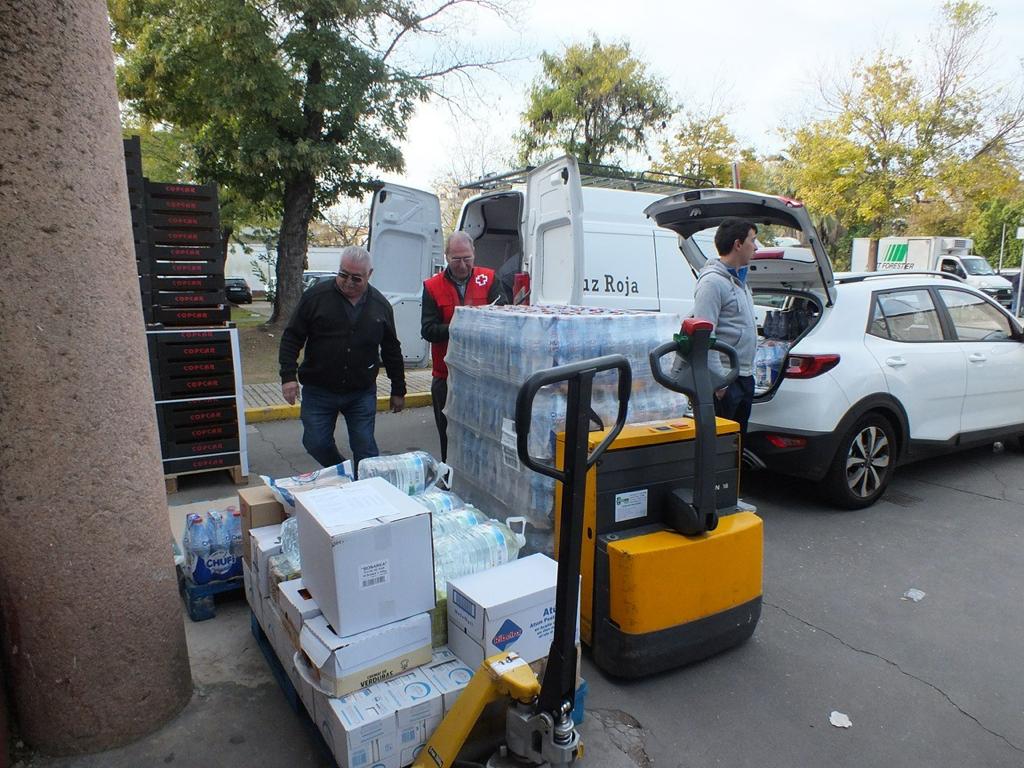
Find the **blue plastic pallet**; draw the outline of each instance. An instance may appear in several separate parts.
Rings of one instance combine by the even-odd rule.
[[[215,595],[244,590],[243,578],[238,577],[230,580],[212,582],[202,585],[194,584],[183,578],[180,584],[180,590],[190,619],[196,622],[207,620],[215,617],[216,611],[214,599]]]

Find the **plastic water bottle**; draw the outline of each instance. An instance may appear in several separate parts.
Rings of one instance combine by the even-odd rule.
[[[435,513],[432,517],[432,534],[435,541],[443,537],[478,525],[487,521],[487,517],[471,505],[466,505],[459,508]]]
[[[241,512],[237,508],[229,507],[230,516],[227,521],[230,545],[229,550],[232,556],[239,560],[243,557],[243,543],[241,521]]]
[[[441,463],[425,451],[414,451],[407,453],[390,456],[380,456],[363,459],[359,466],[359,475],[360,479],[378,476],[386,480],[411,496],[419,494],[450,473],[448,465]]]
[[[293,516],[288,518],[282,525],[281,534],[282,553],[289,561],[296,571],[301,571],[301,563],[298,544],[298,518]]]
[[[434,545],[435,585],[438,594],[446,593],[449,580],[486,570],[516,559],[520,550],[526,541],[524,533],[515,533],[508,525],[495,520],[488,520],[480,524],[454,533],[437,540]],[[510,517],[507,521],[511,524],[521,524],[525,530],[525,517]]]
[[[203,515],[194,513],[186,516],[186,525],[183,537],[183,547],[187,572],[198,584],[204,577],[205,566],[201,566],[211,553],[211,543],[209,529]]]
[[[465,502],[456,494],[450,491],[444,491],[434,487],[412,496],[412,499],[428,509],[435,515],[450,511],[464,506]]]

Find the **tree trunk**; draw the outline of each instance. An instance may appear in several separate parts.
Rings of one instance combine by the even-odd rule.
[[[285,184],[283,213],[277,249],[276,280],[276,298],[273,311],[268,325],[283,326],[288,322],[297,306],[303,290],[302,273],[306,259],[309,223],[312,217],[315,180],[311,173],[299,173],[290,177]]]

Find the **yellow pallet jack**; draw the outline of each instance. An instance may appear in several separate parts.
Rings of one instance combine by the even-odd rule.
[[[763,529],[761,519],[754,512],[737,510],[740,457],[739,428],[735,422],[714,417],[713,392],[733,381],[738,373],[736,352],[714,338],[711,322],[691,318],[684,321],[679,335],[649,353],[652,372],[659,384],[689,396],[694,416],[625,427],[587,474],[583,528],[573,528],[574,535],[582,535],[581,640],[590,648],[595,663],[609,675],[631,678],[652,674],[701,660],[749,639],[760,617],[762,594]],[[725,353],[732,367],[724,376],[708,369],[708,350]],[[575,438],[567,435],[557,443],[556,462],[560,462]],[[609,431],[590,432],[589,445],[606,444]],[[670,372],[664,372],[661,359],[675,352]],[[558,528],[559,552],[565,532]]]
[[[560,497],[559,528],[566,533],[559,541],[554,632],[542,685],[528,664],[514,652],[506,652],[486,658],[413,764],[415,768],[448,768],[454,764],[459,752],[487,704],[505,696],[513,700],[506,713],[505,745],[487,761],[488,768],[559,767],[573,765],[584,750],[571,716],[575,697],[577,649],[575,641],[579,590],[583,504],[587,473],[625,426],[632,375],[628,361],[622,354],[608,356],[540,371],[529,377],[518,393],[516,411],[517,450],[520,459],[528,468],[558,480],[564,489]],[[527,448],[535,396],[543,386],[568,384],[565,441],[569,447],[559,468],[532,458]],[[615,424],[597,444],[588,443],[594,375],[611,369],[618,372],[618,411]]]

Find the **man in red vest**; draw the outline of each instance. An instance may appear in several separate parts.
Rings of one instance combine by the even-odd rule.
[[[447,461],[447,420],[443,412],[447,397],[447,368],[444,361],[449,339],[449,324],[458,305],[473,306],[497,303],[502,294],[493,270],[474,266],[475,253],[472,238],[465,232],[457,231],[449,236],[445,250],[448,267],[425,281],[422,301],[421,336],[431,343],[432,363],[432,379],[431,390],[434,414],[440,440],[442,461]]]

